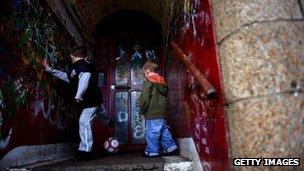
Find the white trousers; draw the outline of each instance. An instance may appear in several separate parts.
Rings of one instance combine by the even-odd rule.
[[[83,109],[79,119],[79,128],[80,142],[78,150],[82,151],[89,152],[92,150],[93,141],[92,128],[92,122],[94,118],[95,117],[99,117],[106,123],[110,122],[110,118],[109,118],[106,110],[103,104],[102,104],[99,106],[89,108],[85,108]]]

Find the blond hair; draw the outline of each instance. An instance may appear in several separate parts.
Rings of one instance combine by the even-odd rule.
[[[158,64],[157,64],[154,62],[149,60],[146,62],[145,63],[143,67],[144,71],[146,69],[152,72],[156,72],[157,68],[158,68]]]

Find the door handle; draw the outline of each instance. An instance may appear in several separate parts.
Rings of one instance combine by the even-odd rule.
[[[112,90],[129,90],[132,88],[130,86],[126,85],[111,85],[110,88]]]

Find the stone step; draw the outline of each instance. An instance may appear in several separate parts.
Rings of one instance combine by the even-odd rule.
[[[144,170],[159,171],[192,171],[193,165],[191,161],[181,156],[165,156],[154,158],[143,158],[140,153],[124,153],[126,154],[111,155],[98,158],[88,161],[75,162],[71,159],[39,167],[33,168],[30,170],[39,171],[96,171],[94,170],[103,171],[140,171]]]

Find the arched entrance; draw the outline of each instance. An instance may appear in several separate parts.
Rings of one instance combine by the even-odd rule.
[[[100,76],[104,78],[102,89],[104,93],[104,103],[108,110],[110,116],[114,118],[115,122],[114,130],[110,130],[109,134],[118,138],[123,145],[123,149],[127,150],[140,149],[144,147],[145,140],[144,125],[144,119],[139,117],[139,109],[136,104],[139,97],[144,79],[141,69],[145,61],[152,60],[158,63],[160,67],[159,72],[163,73],[163,56],[161,47],[162,37],[160,24],[150,16],[142,12],[134,11],[124,10],[112,14],[102,20],[97,26],[95,30],[96,42],[94,49],[95,55],[95,62],[99,69]]]
[[[105,138],[116,134],[123,138],[126,149],[141,148],[140,143],[132,139],[132,130],[140,138],[141,129],[132,129],[132,116],[137,116],[132,114],[132,93],[136,95],[139,91],[140,84],[132,85],[132,66],[138,70],[144,61],[135,62],[139,65],[132,65],[132,56],[136,50],[146,59],[145,50],[140,51],[141,46],[133,45],[142,42],[156,42],[156,53],[161,64],[166,66],[166,68],[161,67],[161,72],[165,71],[170,90],[169,99],[170,116],[173,121],[170,125],[174,128],[175,138],[177,138],[180,145],[181,155],[196,161],[197,165],[202,165],[207,170],[227,170],[229,163],[229,153],[225,111],[226,103],[224,97],[218,58],[216,54],[216,42],[214,38],[213,18],[211,14],[210,0],[197,0],[193,1],[187,0],[176,1],[172,0],[164,1],[152,0],[148,1],[132,0],[117,1],[107,0],[100,1],[92,0],[77,0],[73,1],[48,1],[56,14],[72,38],[64,36],[63,32],[54,29],[52,33],[56,33],[62,45],[58,43],[58,48],[67,51],[68,40],[75,39],[76,43],[80,45],[86,44],[95,46],[94,50],[96,63],[99,68],[99,81],[105,96],[105,104],[112,116],[119,119],[124,124],[117,124],[117,129],[112,130],[94,123],[94,142],[96,147],[101,148]],[[218,97],[214,99],[205,99],[201,90],[196,81],[180,61],[176,60],[169,45],[169,41],[174,41],[202,74],[207,78],[217,91]],[[32,124],[42,133],[43,137],[35,136],[35,139],[30,138],[32,144],[41,143],[45,136],[44,132],[49,129],[39,125],[39,121]],[[27,54],[27,49],[35,49],[34,42],[40,40],[41,36],[37,35],[33,42],[22,41],[25,46],[23,54]],[[49,26],[44,24],[36,24],[40,19],[44,21],[48,18],[35,14],[33,19],[25,19],[36,26]],[[47,14],[45,9],[31,3],[35,1],[27,1],[29,9],[38,8],[32,12],[38,11]],[[120,10],[132,10],[144,12],[140,14],[138,12],[131,17],[125,13],[121,14]],[[50,36],[46,36],[45,40],[38,50],[48,44]],[[48,143],[57,141],[59,135],[55,135]],[[162,47],[168,47],[166,54],[162,55]],[[161,24],[156,23],[151,17],[145,17],[146,12]],[[33,33],[48,33],[40,29]],[[117,104],[124,104],[121,108],[115,109]],[[117,56],[122,51],[125,57]],[[45,55],[36,55],[38,60]],[[24,122],[24,117],[15,119]],[[15,27],[19,29],[20,23],[16,23]],[[54,59],[58,60],[63,55],[59,55]],[[23,139],[21,145],[28,144]],[[17,31],[22,33],[28,29],[24,28],[23,31]],[[25,13],[16,12],[16,14],[29,14]],[[138,60],[138,54],[133,58]],[[55,67],[61,68],[63,66],[55,65]],[[10,30],[7,35],[12,36]],[[16,34],[23,38],[23,34]],[[223,50],[230,51],[229,47]],[[18,126],[19,131],[24,129]],[[161,56],[166,56],[165,61]],[[199,159],[194,159],[195,154]],[[123,134],[118,130],[124,130]],[[97,40],[93,43],[92,39]],[[2,28],[11,28],[6,26]]]

